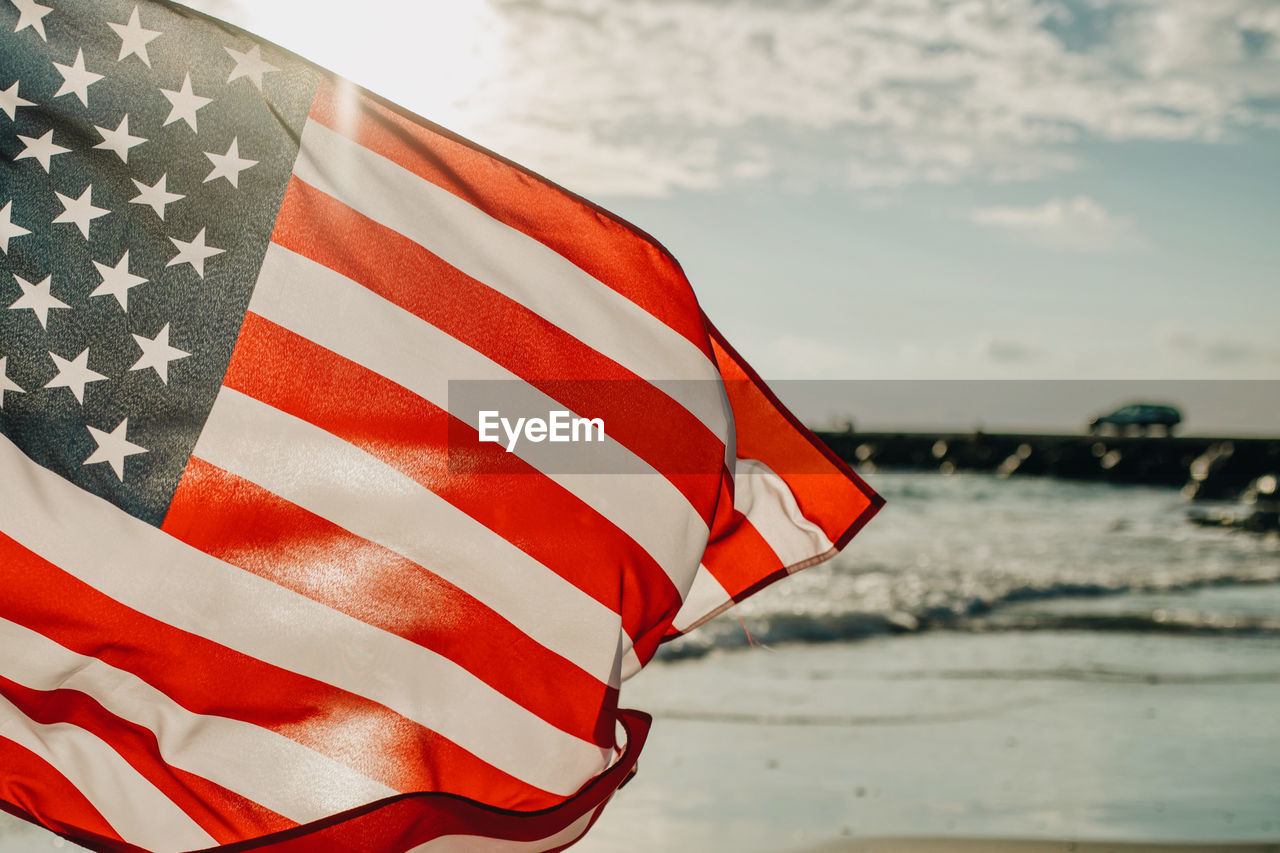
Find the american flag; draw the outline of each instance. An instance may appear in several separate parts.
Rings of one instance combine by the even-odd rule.
[[[0,0],[0,668],[0,807],[95,849],[109,850],[520,851],[559,849],[578,839],[633,770],[649,719],[618,707],[620,685],[674,638],[776,579],[832,556],[875,513],[882,501],[795,420],[705,318],[675,260],[651,238],[581,198],[247,33],[174,4],[112,0]],[[448,406],[450,380],[512,381],[553,405],[608,425],[602,456],[643,475],[562,471],[479,439],[474,420]]]

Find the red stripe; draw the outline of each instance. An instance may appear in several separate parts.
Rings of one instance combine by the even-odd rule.
[[[309,117],[483,210],[492,217],[542,243],[679,333],[711,359],[711,351],[693,291],[676,261],[656,241],[611,214],[551,183],[417,117],[403,115],[394,108],[359,94],[354,101],[336,92],[331,81],[322,82]]]
[[[479,441],[475,430],[446,411],[373,372],[251,312],[247,314],[223,384],[321,428],[370,453],[426,487],[621,616],[623,627],[639,647],[654,648],[680,604],[680,593],[653,558],[620,529],[573,494],[497,444]],[[475,461],[479,470],[508,472],[470,474],[450,469],[449,454]]]
[[[162,529],[194,547],[360,620],[407,639],[456,662],[500,692],[566,732],[606,747],[614,743],[613,717],[617,692],[540,646],[483,603],[415,563],[379,545],[359,537],[252,483],[193,457],[175,494]]]
[[[273,853],[348,853],[371,850],[402,853],[442,836],[475,836],[530,843],[555,836],[589,813],[593,824],[613,793],[632,776],[652,720],[645,714],[624,709],[618,717],[627,732],[627,746],[612,766],[572,797],[555,806],[537,811],[514,811],[437,792],[413,793],[380,801],[298,827],[208,850],[200,853],[244,853],[269,850]],[[121,840],[81,792],[42,759],[0,736],[0,764],[7,772],[0,777],[0,808],[74,838],[79,844],[111,853],[146,853]],[[570,845],[551,848],[558,851]]]
[[[109,840],[121,846],[112,849],[138,849],[125,847],[121,838],[79,789],[43,758],[7,738],[0,736],[0,804],[10,806],[6,810],[57,833],[74,838],[82,843]]]
[[[750,521],[739,511],[735,509],[730,520],[722,527],[716,529],[703,557],[703,564],[732,598],[736,598],[740,593],[784,568],[780,560]]]
[[[702,559],[702,565],[724,590],[727,598],[721,605],[682,621],[685,627],[678,630],[672,625],[664,637],[664,642],[683,635],[726,609],[731,603],[741,601],[762,587],[788,574],[786,567],[747,517],[727,500],[724,505],[731,508],[713,522],[712,535]]]
[[[269,849],[273,853],[349,853],[372,850],[401,853],[443,836],[475,836],[521,842],[534,842],[553,837],[587,814],[597,815],[615,791],[634,773],[636,760],[643,747],[651,721],[648,715],[624,709],[618,717],[627,732],[627,747],[611,767],[562,804],[542,811],[515,812],[433,793],[412,794],[373,804],[270,837],[217,849],[219,853],[245,853]],[[569,845],[560,845],[550,850],[561,850]]]
[[[69,723],[91,733],[115,751],[148,782],[167,797],[219,843],[225,844],[293,827],[295,823],[211,781],[169,766],[160,754],[158,742],[153,732],[110,712],[91,696],[75,690],[63,689],[44,691],[32,689],[0,676],[0,693],[29,718],[41,724]]]
[[[292,178],[274,228],[273,241],[366,287],[483,354],[585,418],[603,418],[610,436],[639,456],[675,484],[706,521],[712,516],[724,462],[724,444],[698,419],[664,393],[516,301],[467,276],[415,242],[365,216],[296,178]]]
[[[0,599],[0,616],[39,632],[65,647],[134,674],[195,714],[218,715],[271,729],[395,789],[447,791],[517,808],[540,808],[558,801],[557,796],[537,790],[489,765],[439,735],[370,700],[258,660],[144,615],[110,599],[0,532],[0,585],[10,593]]]

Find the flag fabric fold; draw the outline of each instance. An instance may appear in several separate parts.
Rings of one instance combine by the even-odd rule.
[[[648,235],[549,181],[232,26],[157,0],[6,0],[0,21],[0,482],[0,808],[98,850],[543,851],[572,845],[634,770],[649,718],[618,707],[621,685],[669,641],[779,578],[832,556],[876,512],[882,501],[799,423],[705,318],[677,262]],[[585,468],[564,467],[535,442],[509,449],[485,438],[478,413],[457,404],[458,381],[511,390],[505,398],[603,424]]]

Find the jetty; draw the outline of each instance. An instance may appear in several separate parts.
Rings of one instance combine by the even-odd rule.
[[[935,470],[945,474],[963,471],[987,471],[1003,477],[1032,475],[1180,488],[1187,498],[1197,501],[1233,501],[1265,510],[1280,498],[1280,438],[1063,434],[1013,434],[980,432],[826,432],[816,433],[841,458],[863,472],[883,468]]]

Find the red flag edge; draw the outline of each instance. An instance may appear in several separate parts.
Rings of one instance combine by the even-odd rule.
[[[753,592],[780,578],[828,560],[845,547],[848,543],[876,514],[885,504],[885,498],[876,492],[843,460],[794,415],[750,365],[725,338],[704,313],[702,318],[709,335],[727,352],[753,383],[769,400],[794,429],[831,463],[836,473],[843,475],[869,500],[868,506],[858,515],[835,541],[832,550],[787,567],[752,587]]]
[[[710,338],[726,352],[748,379],[769,401],[799,435],[809,442],[833,467],[833,474],[843,475],[869,502],[835,540],[831,549],[780,569],[758,580],[680,632],[668,634],[661,642],[665,643],[684,636],[764,588],[788,576],[831,559],[874,517],[885,504],[885,498],[876,492],[820,439],[791,412],[746,360],[737,351],[703,313],[702,321]]]
[[[652,724],[650,714],[622,708],[617,716],[626,733],[626,743],[615,762],[578,792],[557,806],[537,811],[522,812],[498,808],[457,795],[440,792],[414,792],[383,799],[317,821],[250,840],[208,848],[194,853],[246,853],[263,850],[272,853],[348,853],[374,850],[401,853],[440,837],[459,835],[528,842],[552,838],[590,814],[590,821],[568,840],[545,849],[550,853],[570,847],[590,829],[610,797],[634,776],[637,761]],[[100,853],[149,853],[143,849],[117,840],[54,832],[58,835]],[[10,803],[0,801],[0,809],[48,830],[30,814]]]

